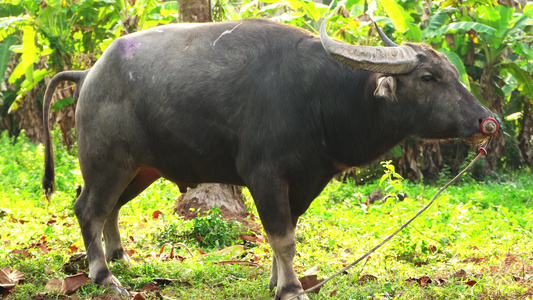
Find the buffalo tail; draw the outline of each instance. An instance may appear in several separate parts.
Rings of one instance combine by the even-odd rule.
[[[71,81],[77,84],[75,95],[76,96],[88,72],[89,71],[66,71],[56,74],[51,80],[46,90],[43,105],[43,121],[45,137],[45,162],[43,179],[42,184],[47,200],[50,201],[50,196],[55,190],[54,154],[52,147],[52,142],[49,124],[49,116],[52,97],[58,84],[63,81]]]

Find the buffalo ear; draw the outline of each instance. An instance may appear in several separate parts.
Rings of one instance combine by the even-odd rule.
[[[375,91],[374,92],[374,96],[377,98],[381,98],[390,101],[396,101],[397,99],[395,94],[396,90],[396,81],[394,77],[392,76],[382,76],[377,79],[377,86]]]

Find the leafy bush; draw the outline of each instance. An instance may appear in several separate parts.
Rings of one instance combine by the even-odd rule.
[[[243,233],[240,224],[235,221],[228,221],[223,218],[219,208],[215,207],[190,221],[184,221],[178,218],[174,218],[164,225],[162,229],[156,233],[155,238],[160,246],[166,243],[191,242],[195,242],[200,247],[208,249],[218,248],[233,245],[238,241],[239,234]]]
[[[235,244],[236,239],[238,236],[238,223],[227,221],[222,218],[220,208],[215,207],[205,214],[192,220],[192,231],[190,234],[197,239],[200,246],[208,248],[218,248]]]

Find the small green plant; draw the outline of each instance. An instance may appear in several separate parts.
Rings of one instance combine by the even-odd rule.
[[[223,219],[219,208],[215,206],[214,208],[207,212],[207,213],[192,220],[193,227],[192,230],[191,235],[198,240],[198,242],[201,247],[212,248],[217,248],[235,244],[236,238],[239,234],[238,227],[236,222],[229,222]]]
[[[242,233],[238,222],[225,220],[219,208],[215,206],[214,208],[204,213],[198,213],[197,217],[190,221],[184,221],[178,218],[166,222],[163,227],[155,234],[154,238],[160,246],[166,243],[184,242],[188,244],[193,243],[197,243],[199,247],[210,249],[228,246],[236,244],[238,235]]]
[[[389,196],[396,197],[404,191],[403,183],[404,179],[400,174],[396,173],[395,168],[391,160],[386,161],[382,161],[381,164],[383,167],[385,172],[379,181],[379,185],[385,193]]]
[[[165,223],[163,227],[155,233],[154,237],[160,247],[167,243],[172,243],[183,242],[189,239],[187,231],[190,231],[190,226],[187,226],[189,222],[185,222],[177,218]]]
[[[439,177],[437,181],[437,185],[445,185],[449,180],[453,178],[451,165],[445,164],[442,169],[439,173]]]

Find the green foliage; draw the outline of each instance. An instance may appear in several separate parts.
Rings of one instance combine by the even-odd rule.
[[[161,230],[156,233],[155,238],[159,245],[170,243],[176,243],[185,241],[195,243],[200,247],[206,249],[210,249],[221,248],[235,244],[237,241],[239,234],[246,233],[237,222],[225,220],[222,216],[219,208],[216,207],[204,213],[197,215],[199,216],[189,222],[185,222],[179,219],[173,219],[168,221]]]
[[[18,59],[19,63],[9,78],[9,83],[15,83],[18,79],[22,81],[16,100],[10,104],[10,111],[16,110],[22,101],[25,94],[45,78],[65,69],[84,69],[91,66],[111,41],[125,33],[129,33],[174,21],[177,15],[177,5],[175,1],[165,2],[150,0],[129,1],[121,0],[116,1],[104,0],[58,1],[44,1],[40,3],[30,0],[20,1],[9,1],[3,5],[2,10],[10,11],[14,14],[0,17],[0,74],[4,74],[10,57],[8,50],[21,54]],[[45,57],[50,68],[44,68],[43,64],[37,64],[40,57]],[[84,57],[92,57],[93,61],[87,61]],[[21,46],[16,44],[22,42]]]
[[[399,174],[395,172],[395,167],[390,160],[388,161],[382,161],[381,163],[384,169],[384,173],[381,178],[379,182],[379,186],[383,189],[384,192],[388,193],[388,195],[395,197],[404,190],[403,186],[403,182],[404,178]]]
[[[234,244],[239,233],[237,224],[234,222],[228,222],[222,218],[220,209],[214,207],[211,211],[192,220],[192,230],[191,235],[197,239],[201,247],[211,248],[220,248]]]

